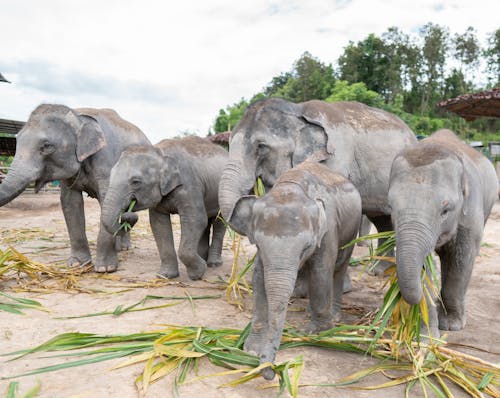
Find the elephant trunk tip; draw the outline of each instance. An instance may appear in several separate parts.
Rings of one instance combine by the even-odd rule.
[[[403,298],[408,304],[412,305],[416,305],[420,303],[422,299],[422,294],[423,294],[421,286],[417,286],[419,287],[410,290],[406,289],[401,289],[401,294]]]

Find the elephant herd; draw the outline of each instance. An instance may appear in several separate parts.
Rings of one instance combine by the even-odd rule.
[[[195,137],[164,140],[153,146],[139,129],[109,109],[71,109],[62,105],[39,105],[17,136],[16,154],[6,179],[0,185],[0,207],[12,200],[34,181],[36,192],[47,182],[61,180],[61,203],[71,244],[70,266],[82,266],[92,261],[86,234],[82,191],[97,199],[101,206],[101,220],[94,266],[95,272],[114,272],[118,267],[117,250],[130,248],[130,235],[119,230],[120,223],[127,221],[132,225],[138,220],[135,211],[149,209],[151,227],[161,258],[160,273],[170,279],[179,276],[178,260],[174,245],[170,214],[180,214],[181,234],[178,256],[191,279],[201,279],[208,267],[222,265],[221,250],[227,222],[234,230],[247,236],[257,248],[253,274],[254,306],[251,331],[245,343],[245,349],[258,355],[262,363],[273,362],[279,345],[289,299],[293,295],[309,295],[311,318],[307,331],[312,333],[329,328],[339,319],[341,296],[349,281],[346,270],[352,250],[343,246],[356,237],[363,213],[379,231],[395,230],[397,271],[402,296],[408,303],[417,304],[422,298],[421,274],[425,257],[436,250],[441,262],[441,299],[429,307],[430,334],[438,336],[440,330],[461,330],[465,324],[464,300],[475,258],[479,252],[484,226],[498,194],[498,181],[494,168],[488,159],[462,142],[450,130],[439,130],[419,143],[409,127],[393,114],[355,102],[328,103],[315,100],[298,104],[272,97],[250,105],[231,134],[229,152],[203,138]],[[267,193],[261,198],[250,195],[257,177],[263,182]],[[268,380],[275,375],[270,367],[261,372]],[[127,212],[132,201],[136,206]]]

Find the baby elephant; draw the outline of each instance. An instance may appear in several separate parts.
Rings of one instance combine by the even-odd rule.
[[[120,214],[128,208],[132,200],[136,201],[134,211],[149,208],[151,228],[160,253],[161,263],[160,274],[170,278],[179,276],[178,263],[174,245],[170,214],[179,214],[181,227],[181,237],[179,249],[179,257],[186,267],[189,277],[194,280],[203,278],[207,266],[217,266],[222,264],[221,254],[225,225],[217,217],[219,209],[218,200],[218,190],[219,180],[227,159],[227,152],[219,146],[199,137],[185,137],[187,138],[164,140],[152,147],[139,146],[125,150],[111,171],[109,188],[104,201],[102,215],[102,223],[109,232],[116,233],[119,227],[119,222],[128,221],[133,225],[137,220],[137,216],[133,213]],[[212,240],[209,246],[210,228],[212,227]]]
[[[389,199],[396,236],[396,247],[397,272],[402,296],[409,304],[418,304],[422,298],[421,272],[426,256],[436,250],[441,262],[441,300],[439,304],[439,330],[461,330],[465,324],[464,300],[471,274],[474,261],[479,252],[484,226],[497,196],[498,183],[495,171],[490,161],[481,154],[462,142],[450,130],[439,130],[428,138],[402,151],[393,162],[390,180]],[[429,318],[432,335],[438,335],[436,307],[432,305],[429,308]]]
[[[341,250],[341,247],[355,238],[359,229],[361,217],[361,199],[357,190],[347,179],[318,163],[306,161],[282,174],[272,189],[264,197],[244,196],[238,201],[233,218],[236,229],[244,232],[257,247],[253,276],[254,306],[251,331],[245,343],[245,350],[259,355],[261,363],[273,362],[279,347],[289,299],[292,294],[299,269],[303,268],[308,276],[311,317],[311,321],[307,329],[311,333],[332,328],[334,321],[339,320],[344,277],[352,251],[352,246]],[[261,372],[266,379],[272,379],[275,375],[270,367]]]

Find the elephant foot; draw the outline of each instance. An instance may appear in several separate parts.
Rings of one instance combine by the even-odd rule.
[[[116,265],[95,265],[94,267],[94,271],[98,273],[111,273],[117,271],[118,267],[117,263]]]
[[[91,263],[92,260],[90,256],[88,257],[84,257],[83,256],[84,260],[80,260],[80,258],[76,256],[71,256],[67,261],[67,265],[72,268],[76,268],[80,267],[82,268]]]
[[[124,234],[126,235],[121,236],[117,236],[117,243],[116,247],[117,251],[127,251],[131,249],[132,245],[130,235],[129,233]]]
[[[179,273],[178,268],[174,268],[176,269],[161,269],[159,273],[158,273],[161,277],[165,277],[169,279],[173,279],[179,277]]]
[[[212,268],[221,266],[223,263],[222,259],[218,259],[212,260],[209,258],[207,262],[207,266]]]
[[[466,323],[465,316],[461,316],[456,313],[450,313],[450,312],[446,314],[442,313],[439,314],[439,329],[446,331],[458,331],[463,329]]]
[[[197,265],[192,265],[188,267],[187,266],[187,271],[188,275],[191,280],[201,280],[204,275],[206,271],[207,266],[205,262],[202,263]]]
[[[352,284],[350,276],[348,272],[346,272],[344,277],[343,284],[343,294],[348,293],[352,291]]]
[[[334,325],[333,321],[331,320],[326,320],[324,321],[311,321],[307,326],[305,330],[307,334],[316,334],[322,331],[331,329]]]
[[[394,266],[394,264],[390,262],[386,261],[380,261],[375,267],[372,271],[372,274],[378,276],[383,276],[387,275],[385,274],[386,270],[393,266]]]

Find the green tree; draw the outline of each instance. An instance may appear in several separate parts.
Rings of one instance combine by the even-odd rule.
[[[449,46],[449,33],[447,28],[432,23],[428,23],[419,31],[423,39],[422,55],[423,77],[424,77],[420,108],[420,114],[424,114],[430,110],[436,102],[443,98],[445,74],[445,68]]]
[[[486,63],[487,65],[486,70],[488,77],[489,86],[495,87],[500,85],[500,28],[499,28],[488,36],[488,46],[483,52],[483,54],[486,59]]]
[[[213,130],[217,133],[228,131],[231,131],[240,119],[250,103],[243,98],[240,101],[232,105],[226,107],[226,109],[221,109],[214,123]]]
[[[284,98],[294,102],[302,102],[314,99],[324,99],[330,95],[335,79],[334,71],[332,66],[324,64],[307,52],[305,52],[294,64],[292,71],[288,74],[283,74],[271,81],[271,84],[279,82],[281,86],[272,94]],[[283,84],[285,78],[287,78],[286,82]]]
[[[348,101],[356,101],[364,103],[371,106],[379,107],[383,105],[383,98],[377,93],[367,89],[366,85],[363,82],[350,84],[344,80],[339,80],[335,82],[332,94],[326,99],[327,102]]]

